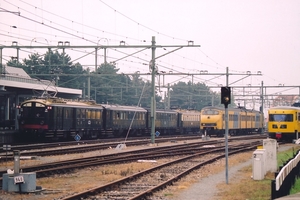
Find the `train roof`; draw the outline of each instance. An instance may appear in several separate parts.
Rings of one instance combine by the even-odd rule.
[[[228,111],[240,111],[251,112],[255,112],[260,113],[260,111],[247,109],[243,107],[239,107],[235,108],[228,108]],[[207,109],[214,109],[224,111],[225,109],[224,107],[214,106],[205,106],[207,107],[203,107],[202,110]]]
[[[98,109],[103,108],[100,104],[96,104],[94,101],[76,100],[65,99],[57,98],[34,98],[25,101],[21,103],[21,105],[29,102],[36,102],[47,105],[48,106],[56,106],[73,107],[85,107]]]
[[[102,106],[108,110],[113,110],[128,111],[132,111],[147,112],[147,110],[141,107],[135,106],[126,106],[114,104],[101,104]]]
[[[169,109],[155,109],[156,111],[156,113],[164,113],[175,114],[179,113],[177,111]],[[151,108],[146,108],[146,109],[149,113],[151,110]]]
[[[191,110],[179,109],[174,110],[179,113],[190,113],[191,114],[200,113],[200,111],[196,110]]]
[[[269,111],[272,110],[296,110],[300,111],[300,107],[288,106],[278,106],[270,108],[269,107]]]

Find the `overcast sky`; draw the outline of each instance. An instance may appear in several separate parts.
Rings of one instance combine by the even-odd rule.
[[[259,86],[263,80],[264,86],[276,86],[280,84],[287,86],[299,86],[300,62],[300,0],[153,0],[149,1],[143,0],[18,0],[0,0],[0,45],[10,46],[14,40],[21,46],[29,45],[36,46],[57,45],[59,41],[69,41],[71,45],[119,45],[120,41],[125,41],[125,45],[151,45],[151,38],[155,35],[156,45],[187,45],[190,40],[202,47],[186,47],[155,60],[159,71],[190,73],[198,73],[206,70],[210,73],[225,73],[228,66],[230,73],[245,74],[249,71],[254,74],[261,70],[262,76],[253,76],[243,79],[246,75],[234,75],[229,77],[229,84],[234,83],[230,86],[245,86],[250,85]],[[151,50],[146,50],[128,57],[125,56],[141,50],[134,48],[108,49],[107,54],[107,62],[117,61],[116,66],[124,73],[132,73],[138,71],[145,73],[149,72],[149,62],[151,58]],[[193,76],[165,76],[165,84],[180,81],[204,82],[210,86],[226,85],[226,76]],[[95,49],[77,49],[75,50],[66,50],[74,62],[79,62],[86,68],[94,69],[95,56],[89,53]],[[283,88],[274,90],[267,88],[267,93],[279,92],[289,94],[298,94],[300,89]],[[16,51],[3,48],[3,64],[12,56],[16,56]],[[20,51],[20,59],[28,58],[28,53],[38,52],[46,53],[40,49]],[[176,49],[168,47],[156,49],[156,57]],[[103,50],[99,50],[98,63],[103,62]]]

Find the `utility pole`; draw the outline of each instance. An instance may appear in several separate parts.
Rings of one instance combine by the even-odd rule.
[[[154,144],[155,142],[155,129],[156,111],[156,107],[155,90],[155,76],[156,72],[155,61],[155,48],[156,50],[155,43],[155,38],[153,35],[152,40],[152,59],[150,63],[150,68],[152,71],[152,81],[151,85],[152,89],[151,104],[151,143]]]
[[[264,132],[264,123],[265,125],[264,121],[265,123],[264,114],[264,94],[263,89],[264,91],[263,84],[263,80],[261,83],[261,112],[263,119],[263,125],[261,130],[261,134],[265,133]]]

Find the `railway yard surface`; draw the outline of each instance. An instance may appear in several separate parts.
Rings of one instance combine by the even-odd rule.
[[[118,153],[124,153],[139,150],[154,151],[158,158],[153,159],[148,159],[145,153],[145,159],[140,158],[138,159],[133,158],[133,161],[110,164],[98,165],[91,165],[87,167],[75,169],[66,173],[52,173],[52,175],[37,177],[36,185],[39,186],[37,192],[33,193],[9,193],[1,191],[0,196],[0,200],[30,199],[34,200],[47,199],[79,199],[75,197],[71,198],[72,195],[98,187],[100,185],[104,185],[153,167],[178,159],[183,156],[175,155],[170,157],[166,156],[159,157],[155,149],[159,147],[169,147],[170,149],[175,146],[191,144],[195,142],[203,142],[203,139],[194,140],[170,141],[162,143],[131,146],[118,150],[113,146],[109,146],[108,148],[85,152],[72,154],[65,154],[49,156],[38,156],[31,160],[21,160],[20,166],[24,168],[34,165],[38,165],[68,160],[108,155]],[[215,162],[205,165],[183,177],[163,189],[153,193],[148,199],[165,199],[184,200],[188,199],[193,200],[206,200],[222,199],[218,185],[225,182],[225,158],[218,158]],[[239,182],[239,174],[241,169],[246,166],[251,166],[251,160],[253,151],[250,150],[229,156],[229,168],[228,175],[230,183]],[[137,183],[134,188],[139,188],[144,184],[148,185],[155,184],[156,180],[167,178],[168,172],[164,173],[158,173],[149,177],[142,179],[142,183]],[[105,198],[98,195],[86,199],[131,199],[120,193],[111,198]],[[1,163],[0,171],[9,168],[13,168],[13,161]],[[225,142],[220,142],[214,145],[207,145],[206,148],[211,149],[222,147]],[[244,143],[240,141],[232,141],[228,145],[238,145]],[[202,158],[197,158],[196,162],[201,162],[206,159],[208,155],[204,155]],[[288,148],[292,148],[292,144],[280,147],[280,151]],[[53,152],[56,149],[62,149],[63,147],[58,148],[53,148]],[[176,168],[184,168],[176,164]]]

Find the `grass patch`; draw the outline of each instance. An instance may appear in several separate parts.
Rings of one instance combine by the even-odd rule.
[[[297,179],[294,186],[293,187],[290,191],[290,194],[295,194],[300,192],[300,179]]]
[[[247,166],[240,170],[229,182],[229,184],[223,183],[217,186],[220,192],[217,196],[218,197],[223,200],[238,200],[242,199],[253,200],[270,200],[271,196],[271,182],[275,177],[274,173],[267,173],[264,180],[254,180],[251,178],[252,174],[252,166]],[[278,166],[282,166],[285,162],[294,157],[294,154],[298,151],[300,147],[296,146],[297,147],[291,147],[291,149],[282,152],[278,152],[277,156]],[[295,185],[291,192],[291,194],[300,192],[300,179],[297,180]]]

